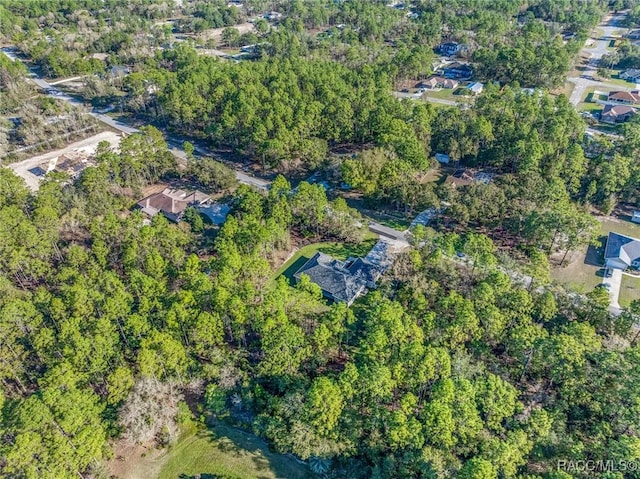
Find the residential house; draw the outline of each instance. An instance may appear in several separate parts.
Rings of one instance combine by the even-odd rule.
[[[640,223],[640,211],[633,211],[632,218],[631,216],[631,221],[635,223]]]
[[[448,176],[445,180],[444,184],[453,186],[454,188],[459,187],[468,186],[474,183],[474,177],[473,173],[469,170],[465,169],[460,169],[453,174]]]
[[[351,305],[357,297],[364,294],[367,290],[376,287],[376,282],[393,261],[390,242],[380,239],[364,258],[349,258],[345,261],[341,261],[319,251],[301,267],[294,275],[295,281],[300,281],[302,275],[307,275],[311,281],[320,287],[325,297],[336,302],[344,302]]]
[[[629,106],[625,105],[605,105],[600,115],[600,120],[605,123],[608,123],[612,124],[625,122],[631,118],[636,113],[635,109]]]
[[[482,93],[484,87],[483,83],[479,82],[473,82],[468,85],[467,88],[472,94],[477,95],[481,93]]]
[[[207,205],[211,200],[208,195],[199,191],[188,192],[178,189],[165,188],[162,192],[151,195],[141,200],[137,203],[138,207],[147,215],[153,217],[160,212],[170,220],[176,222],[180,221],[185,211],[189,206],[200,207]]]
[[[625,36],[630,39],[635,40],[636,40],[640,39],[640,29],[633,29],[635,30],[630,30]]]
[[[630,69],[620,73],[619,77],[622,79],[626,80],[633,83],[639,83],[640,81],[640,69]]]
[[[460,169],[450,175],[446,178],[444,184],[454,186],[452,187],[466,186],[475,183],[489,184],[493,179],[495,175],[493,173],[485,171],[475,171],[468,169]]]
[[[640,103],[640,91],[635,90],[630,92],[624,91],[616,91],[610,92],[607,99],[609,102],[613,102],[621,104],[631,105]]]
[[[440,76],[436,76],[434,75],[421,82],[416,85],[417,88],[430,89],[436,88],[453,89],[457,88],[460,83],[456,80],[451,78],[447,78]]]
[[[446,42],[440,44],[437,49],[442,55],[447,56],[454,56],[462,50],[463,45],[456,42]]]
[[[473,68],[467,64],[463,64],[459,62],[453,62],[446,65],[442,68],[443,73],[446,78],[463,79],[469,79],[473,74]]]
[[[79,176],[81,172],[89,166],[94,166],[95,162],[85,151],[74,151],[62,155],[57,158],[53,171],[64,173],[75,179]]]
[[[608,236],[605,251],[605,266],[609,268],[624,270],[628,268],[638,268],[640,265],[640,240],[638,239],[622,235],[611,231]]]
[[[280,13],[275,11],[271,11],[264,14],[263,16],[266,20],[273,21],[278,21],[282,19],[283,15]]]

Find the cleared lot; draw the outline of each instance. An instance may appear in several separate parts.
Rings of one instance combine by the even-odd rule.
[[[37,191],[43,176],[34,174],[33,170],[39,167],[45,172],[54,166],[59,157],[66,154],[71,154],[75,152],[82,152],[90,156],[94,154],[98,144],[102,141],[107,141],[112,147],[116,147],[120,144],[121,136],[113,132],[103,132],[80,141],[73,143],[62,149],[56,150],[15,163],[10,164],[5,166],[24,179],[28,187],[33,191]]]

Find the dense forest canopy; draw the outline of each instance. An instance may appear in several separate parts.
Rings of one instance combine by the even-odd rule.
[[[608,213],[621,201],[640,205],[640,119],[620,126],[620,136],[593,137],[565,94],[548,90],[562,84],[574,55],[608,8],[632,7],[629,19],[639,16],[633,2],[424,0],[392,7],[385,1],[247,1],[241,10],[225,1],[107,0],[0,1],[0,33],[33,61],[36,71],[52,77],[87,74],[83,94],[97,105],[119,102],[119,113],[151,125],[123,138],[116,149],[100,143],[94,163],[73,179],[62,173],[48,174],[34,192],[8,168],[0,168],[0,476],[15,479],[108,477],[104,464],[119,442],[164,446],[174,442],[187,422],[225,421],[267,439],[272,449],[304,460],[318,478],[588,479],[592,470],[560,471],[559,462],[593,460],[619,465],[640,460],[638,300],[613,317],[605,288],[571,293],[550,280],[551,260],[594,243],[601,229],[593,212]],[[326,300],[319,286],[304,275],[296,282],[275,271],[300,248],[317,244],[359,248],[374,242],[362,212],[376,210],[406,222],[428,207],[435,219],[406,232],[406,245],[374,289],[350,306]],[[72,129],[96,127],[94,121],[60,100],[40,94],[27,79],[28,69],[0,54],[0,114],[20,125],[0,124],[0,147],[35,144]],[[449,40],[465,43],[479,79],[488,80],[481,95],[453,107],[396,98],[396,84],[430,75],[436,45]],[[159,214],[148,219],[135,203],[159,183],[206,191],[231,210],[223,225],[213,227],[192,207],[177,224]],[[169,151],[163,132],[239,157],[272,180],[265,192],[238,183],[237,172],[183,142],[184,158]],[[456,167],[483,169],[492,179],[459,187],[432,180],[436,154],[446,154]],[[235,61],[203,54],[212,45],[197,35],[216,28],[227,50],[252,44],[251,60]],[[598,476],[610,479],[640,478],[640,471],[615,469]],[[635,65],[638,47],[625,45],[617,61]],[[273,9],[284,16],[278,23],[252,18]],[[248,34],[225,28],[256,19]],[[123,78],[108,78],[112,66],[130,68]],[[327,182],[299,181],[314,173]]]

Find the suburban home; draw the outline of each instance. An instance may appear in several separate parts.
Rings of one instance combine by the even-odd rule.
[[[264,14],[263,16],[266,20],[273,21],[278,21],[282,19],[283,15],[280,13],[275,11],[271,11]]]
[[[635,109],[629,106],[625,105],[605,105],[600,115],[600,120],[605,123],[610,123],[612,124],[625,122],[631,118],[636,113]]]
[[[463,45],[456,42],[446,42],[440,44],[437,50],[444,56],[454,56],[462,49]]]
[[[350,306],[358,296],[365,294],[367,288],[375,288],[377,281],[390,265],[393,257],[390,252],[390,242],[380,239],[364,258],[349,258],[345,261],[341,261],[319,251],[301,267],[294,275],[295,280],[299,282],[302,275],[307,275],[311,281],[320,287],[325,297],[336,302],[344,302]]]
[[[473,69],[470,65],[457,62],[453,62],[444,66],[442,69],[444,76],[448,78],[461,79],[469,79],[473,74]]]
[[[469,170],[465,169],[461,169],[450,175],[446,177],[444,184],[446,185],[450,185],[455,188],[460,187],[468,186],[474,183],[474,174]]]
[[[638,210],[635,211],[634,210],[631,219],[631,221],[635,223],[640,223],[640,211],[636,211]]]
[[[421,82],[416,85],[417,88],[431,89],[435,88],[454,89],[459,85],[458,81],[454,79],[437,76],[432,76]]]
[[[630,69],[620,73],[619,78],[635,83],[638,83],[640,79],[640,69]]]
[[[446,178],[444,184],[453,186],[454,187],[459,187],[471,185],[473,183],[489,184],[494,178],[495,174],[487,171],[474,171],[470,169],[460,169],[450,175]]]
[[[640,240],[612,232],[608,235],[605,251],[605,266],[608,268],[624,270],[628,268],[638,268],[640,265]]]
[[[484,87],[483,83],[479,82],[473,82],[467,86],[467,88],[472,94],[476,95],[482,93]]]
[[[160,212],[170,220],[176,222],[180,222],[184,213],[188,206],[201,207],[207,205],[211,200],[209,196],[199,191],[187,192],[177,189],[165,188],[162,192],[151,195],[139,201],[137,205],[147,216],[152,217]]]
[[[614,91],[609,93],[607,100],[611,102],[630,105],[640,103],[640,91],[635,90],[630,92],[624,91]]]
[[[633,29],[635,30],[631,30],[625,35],[627,38],[635,40],[640,39],[640,29]]]

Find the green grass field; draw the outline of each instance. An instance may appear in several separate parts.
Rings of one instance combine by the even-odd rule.
[[[255,435],[221,424],[217,424],[209,429],[199,428],[186,432],[161,460],[163,464],[156,479],[182,479],[191,478],[197,474],[204,478],[245,479],[300,479],[314,477],[306,466],[291,457],[270,452],[266,443]]]

